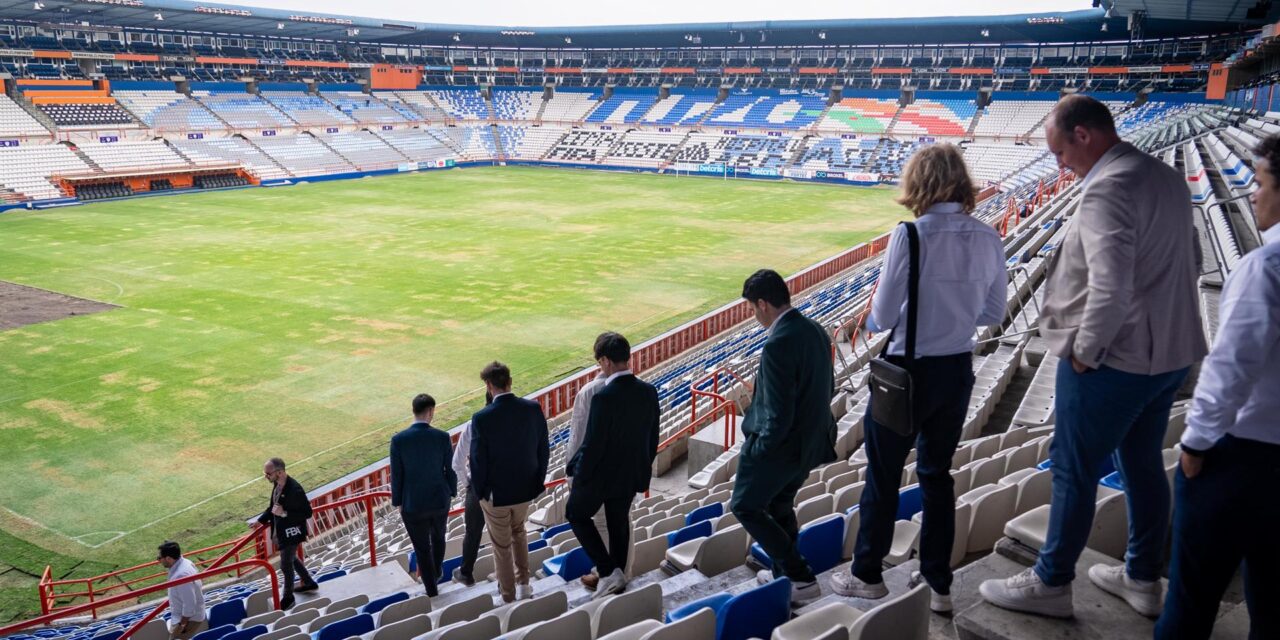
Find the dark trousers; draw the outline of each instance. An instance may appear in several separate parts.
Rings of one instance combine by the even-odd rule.
[[[955,534],[955,506],[954,481],[950,474],[953,457],[961,435],[974,382],[971,353],[919,358],[910,367],[913,385],[913,414],[919,429],[916,438],[905,437],[875,422],[870,407],[864,419],[868,463],[864,490],[859,504],[860,521],[852,573],[862,581],[873,584],[882,583],[882,561],[890,550],[898,506],[901,479],[906,457],[914,444],[917,450],[916,472],[922,496],[923,518],[919,549],[921,574],[935,592],[948,595],[952,579],[950,560]],[[903,367],[904,358],[890,356],[889,361]]]
[[[1251,621],[1250,639],[1280,638],[1280,547],[1273,538],[1280,530],[1280,501],[1274,493],[1280,485],[1280,446],[1226,435],[1206,454],[1200,474],[1188,480],[1179,468],[1174,479],[1176,496],[1173,525],[1173,552],[1168,589],[1163,612],[1156,625],[1155,636],[1158,640],[1209,639],[1223,594],[1243,560],[1246,602]]]
[[[313,584],[314,580],[304,565],[303,561],[298,556],[298,549],[301,543],[280,546],[280,565],[284,580],[283,592],[291,595],[294,589],[295,573],[300,577],[303,585]]]
[[[771,560],[774,577],[787,577],[797,584],[811,582],[816,579],[809,565],[800,553],[797,545],[799,529],[794,507],[795,497],[807,478],[809,470],[795,465],[789,469],[776,461],[762,460],[742,455],[730,505],[732,511],[748,534],[759,544]],[[744,443],[744,452],[750,443]]]
[[[445,549],[445,526],[447,518],[447,511],[438,512],[411,513],[402,513],[402,519],[415,552],[419,571],[428,596],[433,597],[438,594],[437,586]]]
[[[1096,508],[1097,488],[1105,460],[1112,458],[1124,482],[1129,526],[1125,568],[1130,579],[1158,581],[1163,563],[1171,504],[1170,491],[1161,451],[1175,394],[1187,375],[1187,368],[1155,375],[1132,374],[1103,365],[1096,370],[1076,374],[1069,359],[1061,359],[1058,366],[1055,395],[1056,426],[1050,452],[1053,487],[1048,530],[1034,569],[1045,585],[1058,586],[1070,583],[1075,578],[1075,566],[1090,537]]]
[[[609,576],[616,569],[626,570],[631,530],[629,514],[635,493],[619,497],[607,498],[576,483],[571,489],[566,508],[566,516],[577,539],[595,565],[598,575],[602,578]],[[604,511],[609,538],[608,548],[593,521],[594,516],[602,507]]]
[[[480,546],[481,539],[485,524],[483,511],[480,506],[480,500],[472,490],[468,487],[464,502],[464,534],[460,572],[464,578],[471,579]]]

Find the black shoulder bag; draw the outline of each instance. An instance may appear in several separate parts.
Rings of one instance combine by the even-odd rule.
[[[888,361],[885,357],[897,327],[891,331],[882,356],[871,360],[868,381],[871,391],[871,417],[877,423],[900,435],[910,437],[916,435],[916,426],[913,413],[913,381],[909,371]],[[909,367],[915,361],[915,346],[917,322],[919,275],[919,242],[917,229],[912,222],[904,222],[909,240],[908,302],[905,353],[905,365]]]

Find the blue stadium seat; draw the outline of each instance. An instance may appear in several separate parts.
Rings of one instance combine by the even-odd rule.
[[[225,635],[222,640],[252,640],[257,637],[268,633],[269,629],[266,625],[257,625]]]
[[[710,536],[713,532],[710,520],[703,520],[694,524],[688,525],[676,531],[667,534],[668,549],[693,539]]]
[[[566,581],[575,580],[588,573],[594,568],[594,564],[583,548],[577,547],[563,554],[550,558],[543,562],[542,568],[545,575],[557,575]]]
[[[538,539],[533,541],[528,544],[528,551],[532,552],[542,548],[548,546],[548,541],[545,539]]]
[[[922,493],[918,484],[906,488],[900,491],[898,508],[896,516],[896,520],[910,520],[914,515],[922,510]]]
[[[724,507],[723,503],[713,503],[696,509],[689,513],[685,518],[686,525],[691,525],[705,520],[709,520],[723,515],[723,511]]]
[[[687,604],[667,614],[666,619],[668,623],[682,619],[704,608],[710,608],[716,613],[716,640],[746,640],[750,638],[770,637],[773,629],[788,621],[790,614],[791,581],[783,577],[735,596],[725,593],[716,594]]]
[[[570,530],[572,526],[568,523],[563,523],[549,528],[543,531],[540,539],[547,540],[564,531]]]
[[[236,631],[236,626],[231,624],[228,624],[211,628],[194,636],[192,640],[218,640]]]
[[[844,518],[836,517],[807,526],[799,532],[797,543],[800,552],[815,574],[827,571],[839,564],[842,558],[844,534]],[[772,560],[758,543],[751,543],[750,554],[758,563],[767,568],[772,568]],[[856,504],[850,511],[857,508]]]
[[[321,583],[343,577],[347,575],[346,570],[337,570],[315,578],[317,583]]]
[[[373,600],[363,606],[360,610],[361,613],[370,614],[376,614],[392,604],[408,599],[409,595],[405,592],[398,592],[396,593]]]
[[[364,634],[374,630],[374,620],[370,614],[364,613],[328,624],[318,631],[312,634],[313,640],[343,640],[347,638]]]
[[[246,611],[243,599],[234,599],[217,604],[209,608],[207,620],[210,629],[216,628],[227,624],[234,625],[238,625],[246,616]]]

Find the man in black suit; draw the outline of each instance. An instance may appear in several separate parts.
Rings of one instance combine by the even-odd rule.
[[[298,548],[307,538],[307,521],[312,515],[312,509],[305,491],[298,482],[287,474],[285,463],[281,458],[272,458],[264,464],[264,478],[274,486],[269,504],[257,522],[270,526],[280,554],[280,565],[284,578],[283,596],[281,600],[281,609],[286,610],[293,606],[295,571],[303,583],[295,592],[302,593],[318,590],[318,586],[298,556]]]
[[[473,415],[471,421],[470,466],[471,488],[479,499],[494,551],[499,590],[504,602],[532,598],[525,522],[530,502],[542,494],[549,461],[549,440],[546,420],[539,403],[513,395],[510,369],[502,363],[494,362],[484,368],[480,376],[493,398],[492,403]]]
[[[759,270],[745,281],[743,295],[753,310],[757,322],[769,331],[763,346],[751,403],[745,414],[742,428],[744,436],[731,504],[732,513],[771,558],[772,571],[759,571],[758,580],[763,583],[785,575],[793,582],[792,601],[798,603],[817,598],[821,592],[813,572],[797,549],[798,527],[793,501],[812,468],[835,460],[836,425],[830,407],[835,388],[830,338],[822,327],[790,306],[790,293],[784,280],[773,270]]]
[[[390,458],[392,505],[398,508],[417,557],[419,572],[429,597],[436,597],[440,570],[444,558],[445,528],[449,506],[457,491],[457,477],[451,465],[452,449],[449,434],[430,426],[436,404],[433,397],[424,393],[416,396],[412,402],[414,421],[408,428],[392,437],[390,444]]]
[[[630,370],[630,346],[626,339],[617,333],[607,332],[596,338],[594,352],[606,383],[592,398],[584,441],[568,464],[567,474],[574,477],[565,513],[575,535],[597,568],[600,578],[594,598],[599,598],[624,590],[627,582],[625,574],[631,528],[628,513],[636,494],[648,490],[658,443],[660,414],[657,393],[654,387],[638,379]],[[607,548],[592,518],[603,506],[610,540]]]

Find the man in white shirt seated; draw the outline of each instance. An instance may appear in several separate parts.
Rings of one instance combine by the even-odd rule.
[[[168,591],[170,618],[168,626],[171,640],[187,640],[208,628],[204,597],[202,589],[202,581],[197,580],[170,587]],[[182,556],[179,544],[172,541],[167,541],[160,545],[157,561],[168,570],[168,582],[199,574],[199,570],[193,563]]]
[[[1155,630],[1155,639],[1210,638],[1224,592],[1243,562],[1246,601],[1251,620],[1250,638],[1280,638],[1280,590],[1275,579],[1280,572],[1280,550],[1273,537],[1280,528],[1280,502],[1274,494],[1280,479],[1280,196],[1276,170],[1280,169],[1280,136],[1270,136],[1259,145],[1254,166],[1258,189],[1250,196],[1264,244],[1245,255],[1225,281],[1219,304],[1219,328],[1212,351],[1204,361],[1181,441],[1181,463],[1176,475],[1172,557],[1167,598]]]

